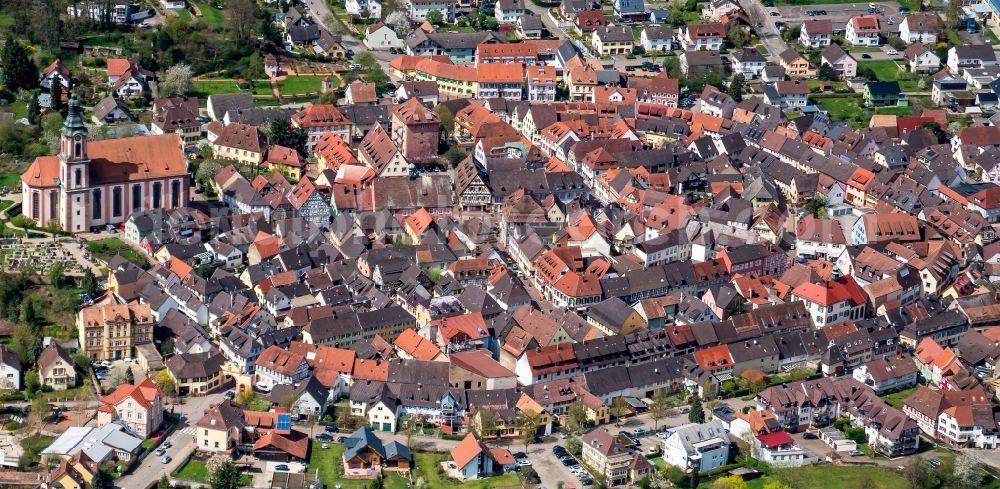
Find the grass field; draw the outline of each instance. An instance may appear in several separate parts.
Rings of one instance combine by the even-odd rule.
[[[479,480],[472,480],[460,483],[442,477],[436,468],[442,462],[450,458],[449,454],[424,452],[415,454],[415,460],[417,475],[425,480],[427,487],[438,489],[456,487],[466,489],[487,489],[491,488],[516,486],[520,484],[519,476],[514,473],[507,473],[502,475]]]
[[[117,238],[108,238],[99,240],[88,241],[86,245],[89,252],[93,255],[106,261],[110,259],[116,255],[120,255],[129,260],[144,263],[145,259],[141,256],[139,252],[129,246]]]
[[[0,187],[20,187],[20,173],[16,172],[0,172]]]
[[[322,444],[317,442],[311,442],[308,464],[309,472],[312,473],[318,469],[318,475],[326,488],[359,489],[365,489],[370,486],[371,481],[361,480],[343,479],[339,477],[340,471],[337,467],[342,467],[342,456],[345,450],[344,445],[337,443],[330,443],[327,449],[322,448]],[[397,474],[391,474],[383,480],[385,489],[406,489],[408,485],[407,480]]]
[[[889,470],[872,466],[836,466],[825,465],[821,466],[808,466],[791,469],[777,469],[772,478],[783,481],[795,489],[828,489],[857,488],[864,487],[882,489],[907,489],[908,484],[901,476]],[[761,486],[772,477],[762,477]]]
[[[888,394],[880,397],[888,404],[897,408],[901,408],[903,404],[903,401],[917,391],[918,387],[912,387],[914,388],[907,389],[893,393]]]
[[[8,200],[0,200],[0,212],[1,212],[12,206],[14,203],[14,201]]]
[[[317,76],[289,76],[284,79],[277,82],[282,95],[291,95],[313,93],[319,93],[323,77]]]
[[[211,5],[205,2],[192,1],[191,3],[198,7],[202,14],[201,19],[210,27],[217,28],[221,28],[226,24],[222,10],[215,8]]]
[[[7,28],[13,25],[14,21],[13,17],[9,14],[5,13],[0,13],[0,28]]]
[[[191,459],[186,462],[177,473],[178,478],[186,479],[202,483],[208,483],[209,479],[208,469],[205,462]],[[240,487],[247,487],[253,484],[252,476],[248,474],[241,474],[239,480]]]
[[[894,60],[872,60],[870,61],[858,61],[858,68],[859,72],[865,68],[871,69],[875,74],[879,82],[880,81],[897,81],[899,78],[899,66]]]
[[[220,94],[239,93],[241,91],[234,80],[195,80],[193,95],[199,97],[205,97],[214,94]]]
[[[857,96],[839,97],[813,97],[813,101],[821,105],[826,108],[831,119],[838,122],[843,121],[850,121],[854,125],[858,127],[865,125],[857,120],[866,116],[871,113],[863,108],[863,102],[861,98]]]

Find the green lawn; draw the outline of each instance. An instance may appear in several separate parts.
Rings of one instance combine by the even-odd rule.
[[[0,172],[0,187],[20,187],[20,173],[16,172]]]
[[[322,443],[312,441],[308,463],[309,472],[314,473],[318,468],[318,475],[326,488],[335,488],[339,486],[343,489],[365,489],[370,486],[371,481],[346,479],[340,478],[342,463],[342,456],[345,450],[344,445],[337,443],[330,443],[327,449],[322,448]],[[406,489],[409,481],[396,474],[391,474],[383,480],[385,489]]]
[[[875,113],[883,115],[891,115],[902,116],[904,117],[913,115],[915,107],[911,106],[888,106],[886,107],[878,107],[875,109]]]
[[[189,459],[175,475],[179,478],[190,480],[202,483],[208,483],[209,477],[208,469],[205,462],[193,459]],[[239,480],[240,487],[248,487],[253,485],[253,477],[249,474],[241,474]]]
[[[199,97],[207,97],[208,95],[237,93],[242,92],[234,80],[195,80],[193,95]]]
[[[270,400],[262,398],[255,398],[247,404],[247,409],[253,411],[269,411],[271,408],[273,403]]]
[[[862,69],[867,68],[871,69],[875,74],[879,82],[880,81],[897,81],[899,78],[899,67],[895,61],[891,60],[874,60],[870,61],[861,61],[857,64],[859,73]]]
[[[901,476],[890,470],[872,466],[835,466],[827,465],[817,466],[813,465],[790,469],[775,469],[771,476],[788,484],[794,489],[835,489],[864,487],[882,489],[906,489],[909,485]]]
[[[193,19],[191,12],[186,8],[174,10],[177,14],[179,18],[187,22],[191,22]]]
[[[470,489],[486,489],[498,487],[520,486],[519,476],[515,473],[507,473],[502,475],[479,480],[472,480],[461,483],[444,477],[437,469],[440,463],[449,459],[450,455],[443,453],[417,452],[415,456],[416,472],[415,477],[422,477],[431,489],[441,489],[455,487]]]
[[[837,97],[823,97],[817,96],[812,98],[814,102],[821,105],[826,108],[831,119],[836,122],[845,121],[849,121],[856,127],[867,127],[867,117],[872,113],[864,109],[862,100],[860,96]]]
[[[283,96],[288,95],[315,93],[319,93],[321,88],[321,84],[323,77],[317,76],[289,76],[277,83]]]
[[[202,14],[201,18],[209,27],[220,28],[225,25],[225,21],[222,10],[215,8],[211,5],[205,2],[194,1],[192,0],[191,3],[197,6],[200,10]]]
[[[0,13],[0,28],[7,28],[13,25],[14,21],[13,17],[9,14],[5,13]]]
[[[0,200],[0,212],[4,211],[5,210],[14,204],[14,201],[8,200]]]
[[[904,400],[908,398],[918,390],[918,387],[912,387],[904,390],[882,396],[880,397],[888,404],[897,408],[901,408]]]
[[[93,255],[106,261],[110,259],[116,255],[120,255],[129,260],[141,263],[146,262],[140,253],[117,238],[107,238],[99,240],[88,241],[86,246],[89,252]]]

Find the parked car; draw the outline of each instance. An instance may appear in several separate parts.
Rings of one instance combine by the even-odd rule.
[[[168,440],[161,445],[161,448],[166,449],[168,449],[172,447],[172,445]]]
[[[855,456],[861,456],[865,453],[859,450],[853,450],[849,452],[850,456],[854,457]]]
[[[288,472],[290,471],[290,467],[286,464],[279,464],[274,467],[274,471],[279,471]]]
[[[930,458],[926,459],[927,463],[934,467],[938,467],[941,465],[941,461],[937,458]]]
[[[224,394],[224,399],[227,400],[232,400],[234,399],[236,394],[235,391],[229,391]]]
[[[770,15],[774,17],[782,16],[781,15],[781,13],[777,11],[772,11]]]
[[[803,436],[804,439],[818,439],[818,437],[816,434],[808,432],[805,432]]]
[[[678,409],[681,414],[686,414],[690,412],[690,408],[686,406],[684,406]]]
[[[871,59],[871,56],[868,54],[862,54],[862,59]]]
[[[513,454],[513,457],[518,460],[522,459],[527,458],[527,457],[526,453],[522,452],[517,452]]]
[[[161,463],[165,464],[169,464],[172,460],[173,459],[169,456],[163,456],[161,459]]]
[[[334,433],[338,432],[338,428],[333,424],[329,424],[324,427],[325,431],[329,433]]]
[[[898,52],[894,49],[890,49],[886,51],[886,54],[890,56],[894,56],[898,54]]]
[[[333,437],[330,435],[326,433],[322,433],[317,435],[316,435],[315,439],[322,442],[329,442],[333,441]]]
[[[165,455],[166,450],[165,449],[161,447],[154,451],[154,453],[157,457],[161,457],[164,455]]]

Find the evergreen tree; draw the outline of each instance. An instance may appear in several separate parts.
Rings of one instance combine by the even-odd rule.
[[[23,89],[33,89],[38,83],[38,70],[25,47],[12,36],[9,36],[0,52],[0,84],[13,92]]]
[[[696,394],[692,396],[692,401],[690,405],[690,410],[688,414],[689,421],[693,423],[703,423],[705,420],[705,414],[701,398]]]
[[[305,154],[305,148],[308,137],[305,132],[292,126],[287,118],[276,118],[270,123],[268,134],[268,139],[271,145],[278,145],[293,149],[297,151],[301,154]]]
[[[737,103],[742,101],[743,97],[743,87],[745,83],[745,80],[742,74],[736,74],[732,79],[729,85],[727,92],[733,99]]]
[[[96,278],[91,269],[87,268],[84,273],[81,279],[80,286],[84,294],[89,295],[93,298],[97,293],[98,290]]]
[[[39,120],[40,112],[41,108],[38,101],[38,94],[33,92],[28,105],[28,117],[29,121],[33,124],[37,124]]]
[[[212,489],[238,489],[240,473],[236,466],[231,461],[226,460],[213,470],[209,478],[209,484]]]

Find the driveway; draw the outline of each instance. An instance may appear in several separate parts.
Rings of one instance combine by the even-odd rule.
[[[123,489],[144,489],[157,483],[162,476],[176,471],[185,461],[195,448],[194,428],[184,425],[173,432],[167,439],[173,446],[166,450],[166,455],[172,458],[171,463],[163,464],[161,458],[152,453],[141,462],[130,475],[125,476],[115,482],[115,487]]]

